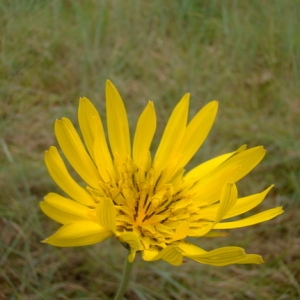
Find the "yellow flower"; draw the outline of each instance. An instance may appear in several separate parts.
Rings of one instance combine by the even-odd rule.
[[[162,259],[174,265],[181,265],[184,256],[201,263],[219,266],[232,264],[263,263],[261,256],[253,254],[246,254],[243,248],[233,246],[220,248],[208,252],[184,240],[187,237],[215,237],[225,235],[220,229],[229,229],[248,226],[272,219],[283,212],[281,207],[274,208],[237,221],[222,221],[247,212],[261,203],[272,186],[262,192],[239,199],[235,183],[247,174],[261,161],[265,154],[263,147],[255,147],[247,150],[244,145],[235,151],[219,156],[201,164],[186,173],[184,168],[202,144],[209,133],[217,112],[218,102],[212,101],[200,110],[192,120],[188,123],[189,94],[185,94],[172,112],[155,155],[152,157],[149,150],[156,128],[156,117],[153,103],[150,100],[138,119],[132,145],[130,137],[127,115],[123,102],[117,90],[111,82],[107,80],[106,89],[106,99],[108,142],[105,134],[100,116],[91,102],[86,98],[80,98],[78,119],[83,142],[69,119],[63,118],[55,122],[55,133],[61,149],[69,163],[86,184],[79,184],[71,177],[56,147],[52,146],[45,154],[45,162],[51,176],[56,183],[70,198],[66,198],[55,193],[49,193],[40,204],[42,211],[49,217],[63,225],[58,231],[43,241],[52,245],[62,247],[84,246],[100,242],[113,235],[131,250],[128,260],[133,262],[136,252],[141,252],[144,260],[151,261]]]

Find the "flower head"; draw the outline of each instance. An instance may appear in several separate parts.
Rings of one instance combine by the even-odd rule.
[[[149,261],[162,259],[174,265],[180,265],[185,257],[206,264],[221,266],[237,263],[263,263],[261,256],[253,254],[246,254],[242,248],[233,246],[220,248],[208,252],[184,240],[187,237],[214,237],[227,235],[220,230],[248,226],[272,219],[283,212],[281,207],[273,208],[238,221],[225,220],[247,212],[262,202],[272,186],[259,193],[239,198],[235,183],[247,174],[261,161],[265,154],[263,147],[256,147],[248,149],[244,146],[234,151],[209,160],[186,172],[184,168],[205,140],[210,130],[216,116],[218,105],[216,101],[210,102],[196,114],[192,120],[188,123],[189,94],[185,94],[171,114],[156,152],[152,158],[149,150],[156,128],[156,117],[153,103],[150,100],[138,119],[132,144],[131,143],[127,114],[122,100],[117,90],[111,82],[107,81],[106,88],[107,140],[99,113],[87,98],[81,98],[78,113],[78,119],[83,142],[69,119],[63,118],[55,122],[55,133],[60,147],[69,163],[82,179],[84,184],[77,183],[70,175],[56,147],[52,146],[45,154],[45,162],[51,176],[56,183],[69,197],[65,197],[54,193],[49,193],[40,204],[42,211],[52,219],[62,224],[60,229],[44,241],[54,246],[69,247],[94,244],[113,236],[130,248],[129,261],[133,261],[136,252],[141,252],[144,260]]]

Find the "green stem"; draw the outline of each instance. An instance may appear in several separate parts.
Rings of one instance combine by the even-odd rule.
[[[115,297],[114,300],[121,300],[123,297],[127,287],[132,269],[133,263],[130,263],[128,260],[128,256],[127,254],[126,257],[123,270],[123,274],[121,282]],[[130,253],[130,249],[129,248],[129,252],[128,254]]]

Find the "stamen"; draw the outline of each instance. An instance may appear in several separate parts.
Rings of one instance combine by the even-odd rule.
[[[146,221],[146,220],[151,218],[155,213],[155,211],[153,211],[150,215],[146,215],[143,219],[142,222]]]
[[[179,194],[184,190],[180,190],[174,194],[173,195],[172,199],[173,197],[173,199],[177,197],[178,195],[179,197]]]
[[[147,192],[146,196],[143,206],[144,209],[148,201],[149,194]]]
[[[158,178],[155,184],[155,186],[157,186],[159,181],[160,180],[162,176],[162,171]]]
[[[150,201],[145,211],[145,213],[147,213],[151,205],[151,203]]]
[[[166,200],[162,202],[160,206],[164,206],[163,205],[168,202],[168,199],[166,199]]]
[[[150,219],[155,213],[156,212],[153,212],[149,215],[148,215],[147,219]]]
[[[152,194],[154,195],[156,192],[156,186],[155,184],[153,190]]]
[[[164,212],[168,210],[168,207],[167,207],[161,211],[157,212],[157,214],[163,213]]]
[[[138,213],[139,205],[139,201],[136,201],[136,204],[135,209],[136,213]]]
[[[173,203],[172,199],[166,206],[164,210],[163,211],[167,210],[171,205]],[[161,213],[160,211],[159,213]]]
[[[166,217],[165,219],[161,221],[162,224],[167,221],[169,217]]]

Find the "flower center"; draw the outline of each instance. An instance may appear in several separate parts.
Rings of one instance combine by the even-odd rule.
[[[171,182],[161,182],[161,174],[155,174],[156,170],[153,165],[146,171],[142,170],[128,157],[126,161],[115,165],[116,177],[108,183],[101,184],[106,195],[112,199],[115,205],[117,212],[117,230],[120,232],[128,231],[137,233],[146,249],[154,244],[163,248],[169,243],[173,241],[173,236],[177,227],[191,216],[190,204],[192,203],[190,195],[186,196],[187,190],[181,177],[174,186]]]

